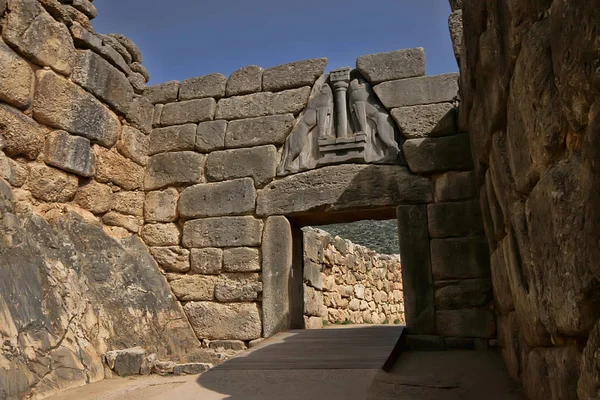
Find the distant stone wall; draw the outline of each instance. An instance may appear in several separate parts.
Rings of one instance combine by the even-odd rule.
[[[310,329],[321,328],[325,324],[405,324],[401,264],[399,255],[384,255],[336,236],[335,238],[323,230],[306,227],[303,231],[304,237],[304,304],[305,326]]]

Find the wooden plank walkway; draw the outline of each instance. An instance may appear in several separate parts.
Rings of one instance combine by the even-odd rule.
[[[270,370],[321,369],[380,369],[394,361],[388,358],[397,356],[399,349],[399,343],[404,327],[400,326],[356,326],[345,328],[336,327],[317,330],[293,330],[277,334],[261,343],[257,346],[216,367],[214,370]]]

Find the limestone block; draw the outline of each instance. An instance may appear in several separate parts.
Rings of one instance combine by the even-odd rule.
[[[78,84],[99,98],[113,107],[122,114],[127,114],[132,101],[134,93],[132,87],[124,73],[114,67],[100,56],[89,50],[77,51],[72,76],[71,74],[72,81]]]
[[[1,152],[0,159],[3,161],[0,161],[2,173],[2,177],[8,181],[12,187],[22,187],[27,182],[28,176],[28,172],[27,165],[23,162],[19,162],[9,158]]]
[[[163,247],[179,245],[180,239],[180,233],[178,228],[175,224],[171,223],[160,224],[146,224],[143,228],[141,235],[146,244],[151,247]]]
[[[304,321],[305,329],[322,329],[323,327],[323,318],[319,317],[310,317],[304,316]]]
[[[131,55],[132,61],[140,63],[143,61],[142,54],[138,47],[134,43],[131,39],[121,34],[109,34],[109,36],[113,37],[119,41],[119,42],[129,53]]]
[[[469,170],[473,168],[469,138],[469,134],[457,134],[459,135],[439,138],[426,138],[405,140],[403,147],[404,153],[410,169],[413,173],[425,173],[440,172],[456,170]]]
[[[477,236],[473,237],[468,237],[441,239],[431,239],[431,259],[433,276],[435,280],[461,279],[489,277],[490,273],[489,258],[489,253],[486,240],[483,236]]]
[[[78,86],[57,75],[50,71],[44,70],[36,71],[37,79],[33,107],[33,116],[38,122],[82,136],[105,147],[112,147],[117,141],[121,125],[117,117],[92,95],[88,93]]]
[[[198,99],[166,104],[163,109],[161,116],[161,125],[165,126],[172,125],[178,125],[190,123],[195,123],[213,120],[215,115],[216,101],[212,98],[206,98],[204,99]]]
[[[92,150],[90,141],[86,138],[70,135],[66,132],[62,131],[57,131],[46,137],[44,154],[46,163],[66,171],[85,177],[89,177],[93,175],[94,171],[94,161],[95,157]]]
[[[112,209],[121,213],[134,216],[141,217],[143,214],[144,203],[145,197],[143,192],[120,191],[113,194],[113,202]]]
[[[181,301],[212,301],[214,298],[215,285],[217,281],[215,277],[202,275],[192,275],[168,274],[167,279],[176,297]]]
[[[133,62],[130,66],[132,70],[133,71],[140,74],[145,78],[145,82],[147,83],[150,79],[150,75],[148,71],[141,63],[137,62]]]
[[[7,105],[0,104],[0,134],[4,140],[4,152],[10,157],[23,156],[33,161],[40,153],[44,145],[44,140],[47,130],[32,119],[23,114],[18,110]]]
[[[190,271],[190,254],[189,250],[174,246],[168,247],[153,247],[149,249],[151,254],[158,264],[164,271],[169,272],[185,273]]]
[[[409,49],[404,49],[390,52],[359,56],[356,63],[357,70],[372,84],[377,84],[385,81],[408,78],[421,76],[425,75],[425,50],[422,48],[413,48]]]
[[[179,198],[179,194],[177,190],[173,188],[169,188],[162,191],[155,191],[147,193],[144,208],[144,213],[145,221],[150,222],[174,222],[177,218],[177,206]]]
[[[407,327],[413,334],[433,334],[435,329],[435,309],[433,283],[431,268],[429,241],[429,234],[427,224],[427,211],[425,205],[404,205],[397,208],[398,230],[400,241],[400,252],[402,260],[402,280],[404,284],[404,297]]]
[[[262,257],[263,300],[262,304],[263,326],[263,336],[268,337],[290,328],[292,319],[290,308],[290,284],[293,256],[293,240],[291,227],[289,222],[285,217],[277,216],[267,218],[263,236]]]
[[[475,197],[477,193],[477,187],[474,173],[470,170],[465,172],[448,172],[437,177],[434,183],[434,197],[437,202],[441,202],[463,200],[469,199]]]
[[[211,369],[213,365],[209,363],[186,363],[184,364],[176,364],[173,370],[173,374],[177,376],[180,375],[198,375],[203,373]]]
[[[203,172],[205,160],[205,156],[192,152],[187,151],[185,152],[174,152],[155,155],[149,158],[148,166],[144,180],[144,186],[146,190],[160,189],[169,186],[185,185],[199,183],[203,181]]]
[[[217,73],[188,79],[181,82],[181,85],[179,91],[179,101],[212,97],[217,99],[224,96],[226,87],[227,79],[225,76],[219,73]]]
[[[448,20],[450,35],[452,41],[454,53],[457,60],[460,60],[463,34],[463,25],[462,10],[456,10],[451,13]]]
[[[249,216],[241,217],[224,217],[208,218],[188,221],[184,224],[183,231],[183,246],[190,248],[219,247],[242,247],[247,246],[251,247],[260,245],[263,227],[263,221]]]
[[[256,272],[261,270],[261,262],[259,248],[239,247],[237,248],[229,248],[223,250],[223,269],[227,272]]]
[[[96,18],[97,14],[97,10],[96,8],[91,1],[85,0],[72,0],[72,5],[77,9],[83,13],[89,18],[92,19]]]
[[[447,102],[454,101],[458,94],[458,73],[451,73],[447,74],[412,78],[384,82],[373,87],[375,92],[385,107],[389,109],[399,107]]]
[[[136,94],[142,94],[144,90],[146,85],[145,86],[146,81],[143,75],[139,74],[140,73],[133,72],[128,76],[128,80],[133,89]]]
[[[66,173],[54,168],[49,167],[44,164],[30,164],[28,187],[33,197],[39,200],[47,202],[67,202],[72,200],[78,188],[78,180],[76,176]]]
[[[489,306],[493,298],[491,279],[465,279],[463,280],[441,281],[435,283],[435,302],[436,310],[455,310],[467,308],[472,308]]]
[[[185,219],[249,214],[254,211],[256,202],[256,189],[255,191],[253,180],[249,178],[245,178],[225,182],[201,184],[189,187],[182,191],[179,202],[179,212],[181,217]]]
[[[490,339],[495,337],[496,331],[496,324],[495,317],[492,311],[475,309],[469,309],[467,310],[445,310],[436,312],[436,329],[438,335],[453,337],[467,337],[486,338]]]
[[[202,152],[209,152],[215,150],[221,149],[225,147],[225,138],[227,127],[227,121],[221,120],[213,121],[200,123],[197,128],[195,146],[196,150]]]
[[[439,137],[453,134],[457,132],[456,119],[456,109],[452,103],[437,103],[439,104],[421,105],[395,108],[391,110],[391,114],[398,126],[403,137],[407,139],[411,139],[429,137]]]
[[[311,287],[304,284],[304,315],[323,317],[322,312],[322,305],[324,304],[323,293]]]
[[[170,81],[152,86],[147,86],[144,92],[144,97],[149,100],[153,104],[164,104],[174,102],[177,100],[180,86],[180,81]]]
[[[9,11],[2,32],[2,36],[5,41],[21,53],[33,59],[35,63],[44,66],[49,66],[58,72],[66,75],[70,74],[72,58],[75,50],[68,28],[63,24],[56,21],[41,5],[37,0],[9,0],[8,5]]]
[[[127,75],[131,75],[131,69],[129,65],[125,59],[121,56],[117,50],[103,40],[103,45],[100,50],[100,54],[108,61],[114,66],[118,68]],[[91,26],[87,26],[87,29],[92,29]],[[85,23],[81,25],[85,27]],[[107,36],[101,36],[104,38]]]
[[[136,190],[142,186],[144,171],[143,167],[124,157],[115,150],[109,150],[99,146],[94,146],[94,150],[96,157],[96,172],[95,179],[102,183],[111,182],[126,190]]]
[[[257,301],[262,290],[262,283],[260,280],[259,274],[222,274],[215,287],[215,298],[221,302],[242,302]]]
[[[208,342],[208,347],[211,349],[221,349],[238,351],[242,351],[247,349],[246,343],[242,341],[236,340],[213,340]]]
[[[275,177],[277,165],[279,162],[279,155],[275,146],[269,145],[243,149],[216,151],[209,154],[206,161],[206,176],[209,181],[218,181],[249,177],[253,178],[256,186],[260,187],[265,185]]]
[[[133,233],[138,233],[140,225],[140,219],[132,216],[122,214],[117,212],[112,211],[105,214],[102,218],[102,222],[107,225],[112,226],[116,226],[124,228]]]
[[[282,145],[294,126],[295,120],[293,114],[285,114],[272,116],[236,120],[229,123],[225,137],[225,144],[226,148],[249,147],[268,144]]]
[[[424,203],[432,201],[433,195],[430,181],[426,178],[411,174],[404,166],[363,165],[341,165],[326,167],[289,176],[268,185],[258,193],[257,206],[257,214],[261,216],[276,215],[287,215],[293,213],[307,212],[321,206],[327,206],[328,211],[354,210],[362,210],[387,206],[393,206],[403,203]]]
[[[74,202],[81,207],[95,214],[102,214],[109,210],[112,204],[112,199],[113,193],[111,189],[108,185],[102,184],[92,180],[79,188],[75,197]]]
[[[196,334],[199,338],[210,339],[241,340],[251,340],[259,338],[262,330],[261,319],[258,307],[256,303],[235,303],[223,304],[208,302],[190,302],[185,305],[184,309]]]
[[[16,107],[23,108],[29,107],[33,96],[33,86],[35,77],[33,69],[27,61],[19,56],[3,42],[0,41],[0,63],[3,67],[0,73],[0,100],[4,101]]]
[[[470,201],[430,204],[428,206],[428,222],[430,234],[432,238],[455,237],[466,236],[483,232],[481,210],[477,201],[471,199]]]
[[[201,249],[191,249],[191,273],[198,274],[220,274],[222,269],[223,261],[223,250],[216,248],[205,248]]]
[[[304,282],[314,288],[321,290],[323,289],[323,276],[321,272],[321,265],[314,262],[310,260],[304,259],[304,266],[303,273],[304,277]]]
[[[298,114],[306,107],[310,93],[311,88],[307,86],[302,88],[287,90],[275,93],[266,92],[221,99],[217,106],[216,115],[216,119],[232,120],[278,114],[288,114],[286,113]]]
[[[133,126],[137,128],[145,134],[150,134],[152,130],[152,124],[154,117],[154,106],[144,97],[138,97],[140,96],[134,98],[129,108],[129,110],[125,116],[128,122]]]
[[[515,308],[513,296],[508,274],[508,267],[504,252],[503,246],[499,246],[491,255],[490,260],[491,275],[494,288],[494,298],[497,309],[501,314],[505,315],[514,310]]]
[[[196,130],[197,128],[195,124],[186,124],[154,129],[150,135],[149,140],[149,156],[160,153],[178,151],[192,151],[195,149],[196,135]]]
[[[110,351],[105,355],[105,359],[109,367],[113,370],[120,376],[124,376],[139,375],[147,352],[141,347],[130,348],[130,349]]]
[[[117,143],[117,149],[121,154],[142,166],[146,165],[148,160],[149,138],[137,129],[129,126],[123,126],[121,137]]]
[[[228,79],[226,87],[226,97],[238,95],[248,94],[261,91],[262,87],[262,82],[263,68],[253,65],[247,66],[233,72]]]
[[[160,126],[160,120],[164,106],[163,104],[157,104],[154,106],[154,110],[152,122],[152,127],[156,127]]]
[[[312,86],[314,83],[324,72],[327,62],[327,58],[314,59],[299,61],[273,67],[265,70],[262,76],[262,85],[264,91],[277,91],[296,88],[304,86]]]

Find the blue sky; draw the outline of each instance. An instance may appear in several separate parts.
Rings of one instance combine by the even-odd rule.
[[[238,68],[254,64],[264,68],[299,60],[321,57],[329,58],[328,70],[345,66],[354,66],[356,58],[361,55],[413,47],[425,47],[428,75],[457,71],[447,25],[450,9],[447,0],[376,0],[368,1],[346,0],[305,0],[301,1],[275,0],[103,0],[94,2],[100,14],[92,23],[98,33],[122,33],[130,37],[144,53],[144,64],[151,74],[151,84],[220,72],[227,76]]]

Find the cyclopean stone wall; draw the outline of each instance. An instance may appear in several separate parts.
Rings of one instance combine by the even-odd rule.
[[[600,398],[600,365],[598,361],[600,334],[599,209],[598,183],[600,179],[598,164],[600,108],[598,78],[600,49],[598,41],[600,9],[595,1],[538,0],[526,1],[495,1],[463,0],[454,4],[456,10],[450,20],[458,41],[461,75],[461,102],[459,126],[469,130],[486,231],[491,252],[491,265],[500,345],[511,376],[521,381],[529,399],[571,399],[588,400]],[[460,17],[464,20],[464,34],[460,33]]]
[[[379,254],[365,247],[353,243],[338,236],[334,237],[322,230],[313,228],[304,228],[304,319],[306,328],[321,328],[325,324],[405,324],[402,280],[400,256]]]

